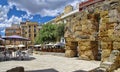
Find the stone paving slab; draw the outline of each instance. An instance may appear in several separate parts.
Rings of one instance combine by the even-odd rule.
[[[15,61],[11,60],[13,61],[8,61],[0,62],[0,72],[5,72],[5,71],[18,66],[23,66],[25,69],[25,71],[32,72],[40,72],[38,71],[43,72],[69,72],[80,71],[81,69],[81,72],[84,71],[88,71],[93,69],[99,67],[100,63],[99,61],[91,61],[79,60],[76,58],[68,58],[60,56],[46,55],[38,55],[34,54],[33,56],[35,59],[23,61]]]

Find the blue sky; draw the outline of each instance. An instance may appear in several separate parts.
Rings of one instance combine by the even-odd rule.
[[[4,35],[5,31],[6,26],[7,27],[10,27],[12,23],[13,24],[18,24],[23,21],[30,20],[28,21],[38,22],[40,24],[44,23],[54,18],[58,15],[63,12],[64,8],[66,5],[70,5],[74,6],[74,8],[76,7],[76,3],[78,3],[82,1],[85,1],[83,0],[0,0],[0,35]]]

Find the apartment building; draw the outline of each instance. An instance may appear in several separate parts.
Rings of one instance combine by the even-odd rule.
[[[19,24],[12,24],[12,26],[11,27],[7,27],[5,30],[5,36],[17,35],[21,35],[21,30]]]
[[[25,22],[21,22],[20,24],[21,32],[21,36],[28,38],[31,40],[30,44],[34,44],[35,40],[36,35],[37,37],[37,32],[39,31],[38,24],[37,22],[33,22],[27,21]]]
[[[11,27],[7,27],[5,30],[5,36],[17,35],[21,36],[21,32],[20,25],[18,24],[12,24]],[[7,45],[12,44],[14,43],[14,42],[10,40],[6,40],[6,44],[9,44]],[[20,44],[19,40],[18,42],[17,40],[15,44]]]

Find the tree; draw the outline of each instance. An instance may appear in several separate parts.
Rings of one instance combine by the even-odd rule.
[[[46,24],[42,26],[42,28],[39,33],[37,37],[36,38],[36,43],[43,43],[48,42],[46,43],[51,42],[57,41],[56,40],[56,25],[50,24]]]
[[[57,35],[56,37],[58,42],[59,40],[60,42],[60,38],[63,37],[64,37],[64,30],[65,24],[59,24],[57,27],[56,31]]]
[[[47,24],[43,25],[41,30],[39,32],[35,40],[36,45],[37,44],[42,43],[46,43],[53,42],[60,41],[60,38],[63,37],[64,37],[64,28],[65,24]]]

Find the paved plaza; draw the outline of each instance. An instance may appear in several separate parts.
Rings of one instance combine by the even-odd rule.
[[[23,66],[25,69],[25,71],[30,72],[75,72],[73,71],[78,72],[82,72],[91,70],[95,68],[99,67],[100,63],[99,61],[92,61],[78,60],[78,58],[68,58],[61,56],[47,55],[49,54],[45,55],[35,54],[33,55],[31,60],[27,60],[21,61],[16,60],[6,61],[0,62],[0,72],[5,72],[5,71],[18,66]]]

